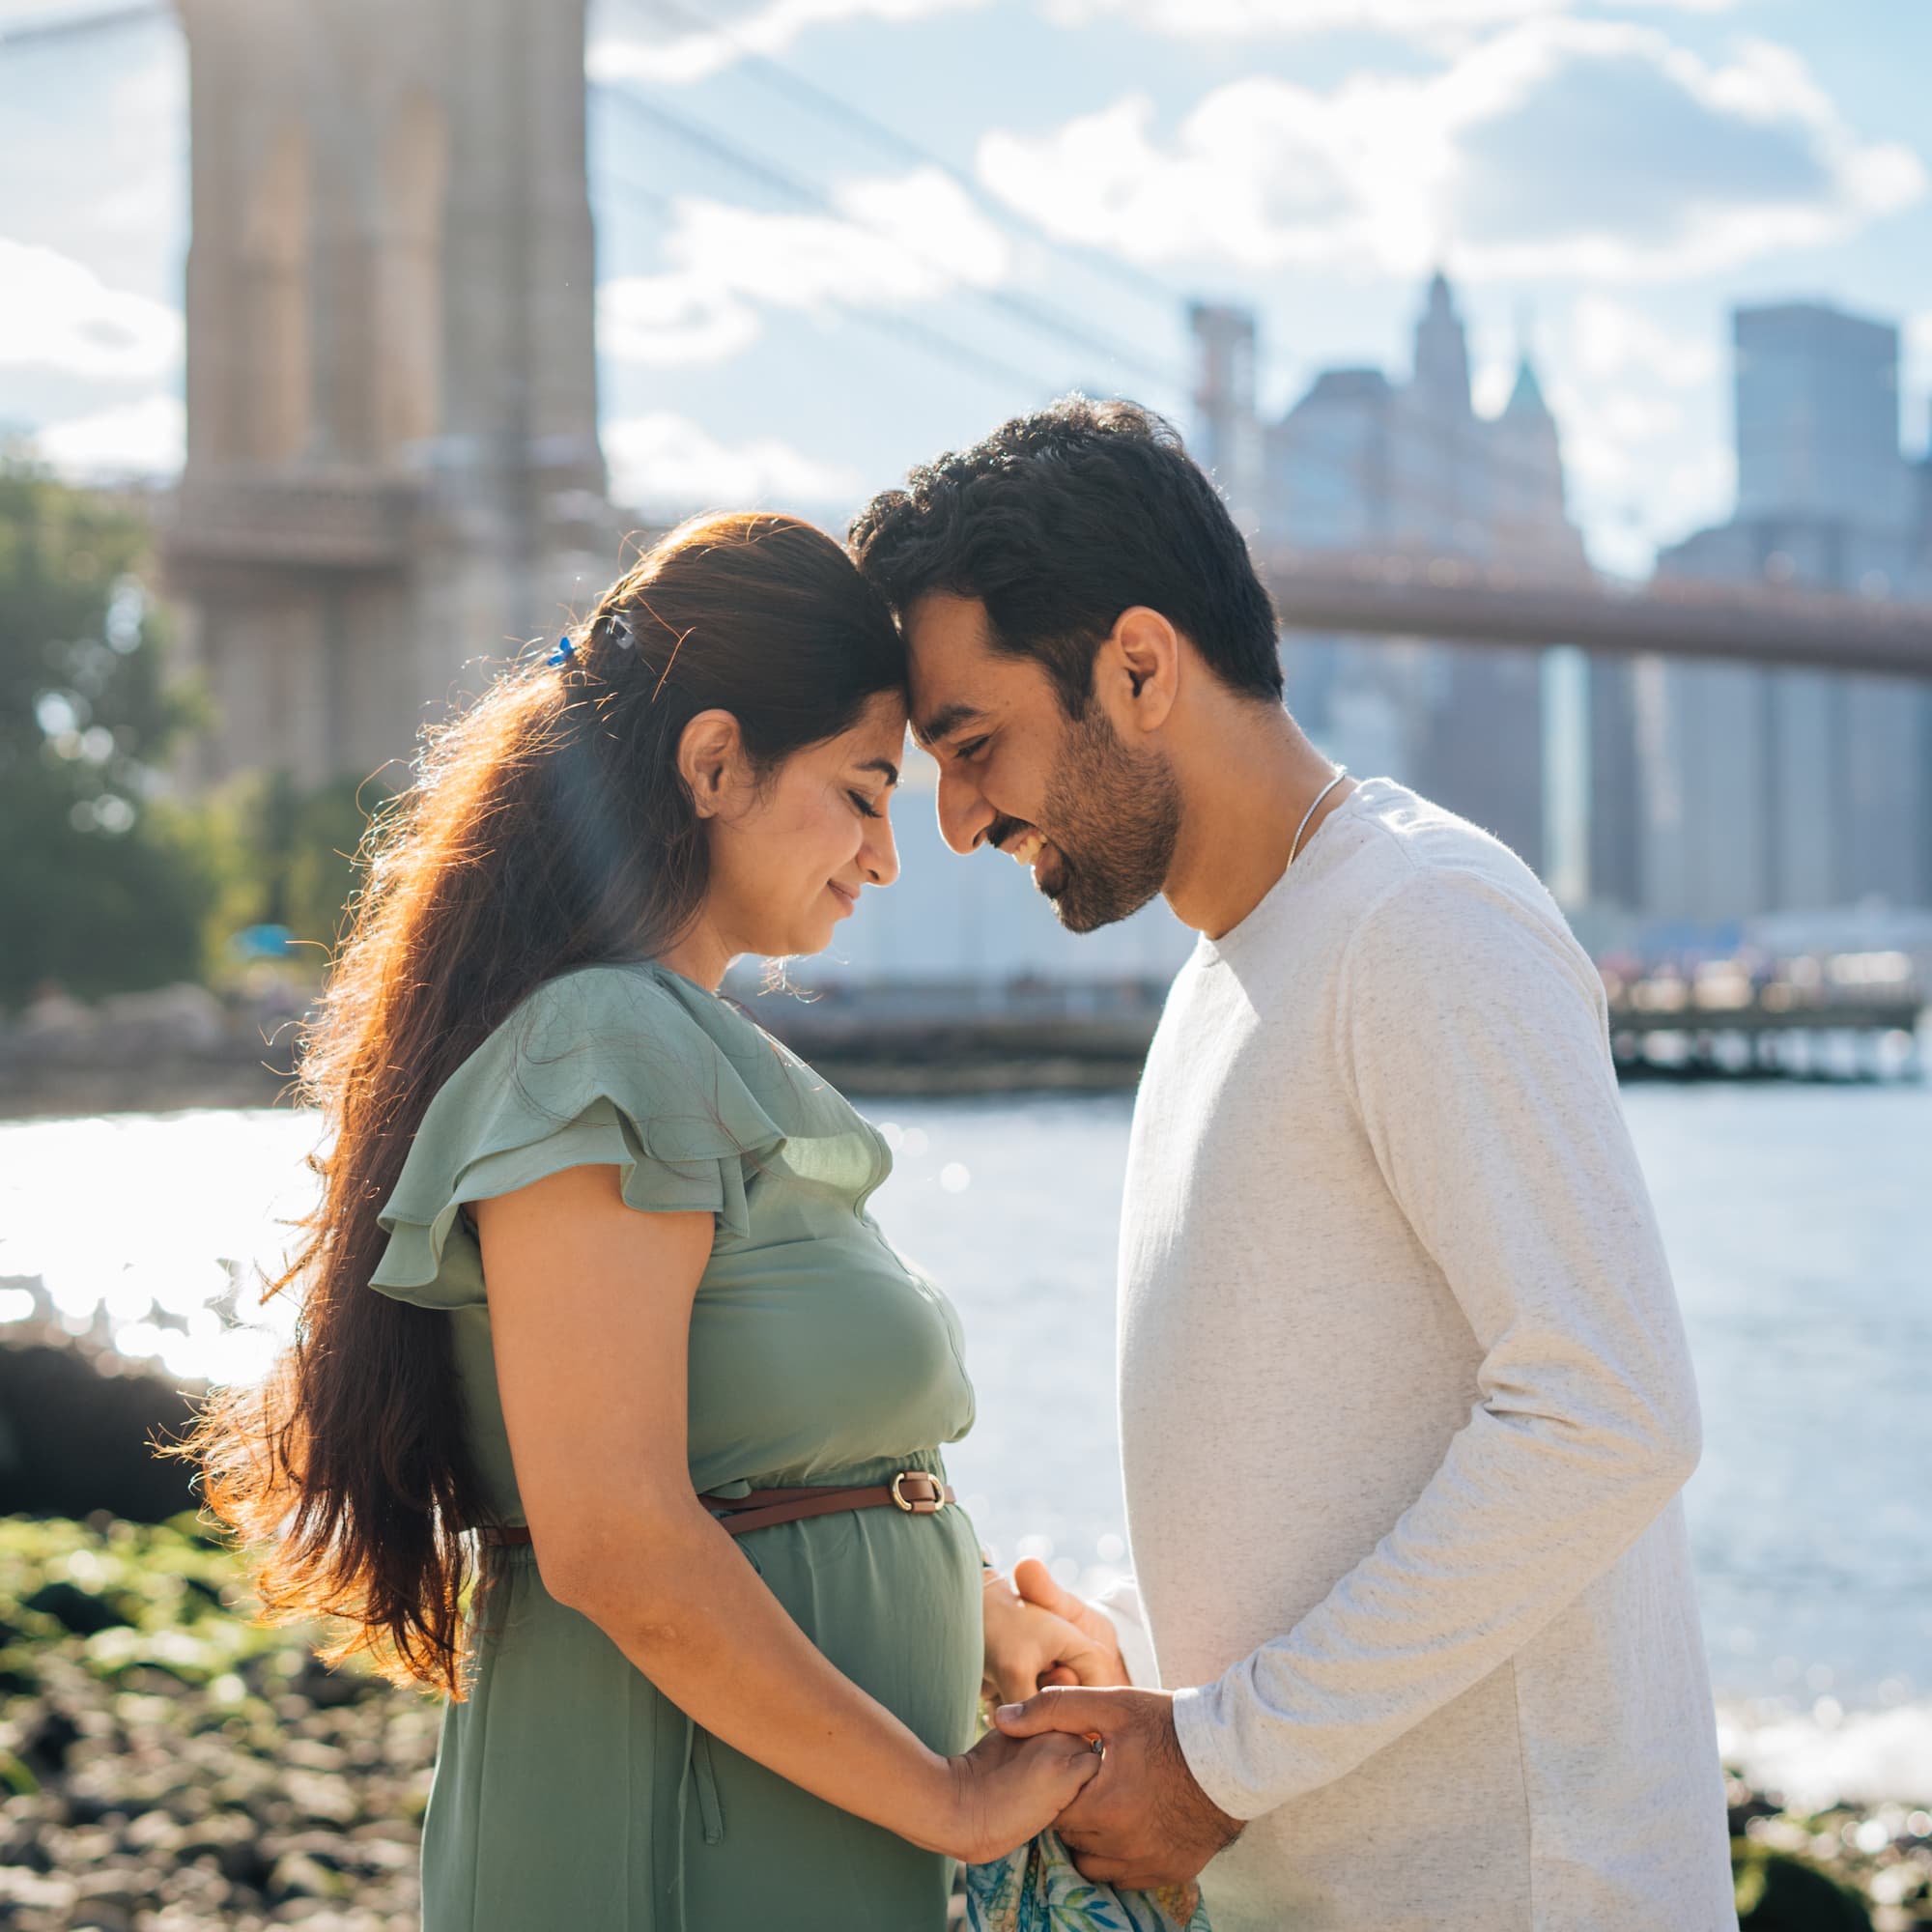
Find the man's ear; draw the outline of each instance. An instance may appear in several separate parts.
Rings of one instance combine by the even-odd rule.
[[[677,753],[677,767],[690,791],[699,819],[715,816],[726,810],[742,776],[745,762],[742,733],[736,717],[721,708],[701,712],[689,721],[680,735]]]
[[[1096,661],[1096,687],[1104,680],[1114,685],[1117,699],[1123,699],[1126,718],[1143,731],[1156,731],[1167,722],[1177,697],[1180,667],[1179,636],[1171,622],[1155,610],[1137,605],[1121,613]]]

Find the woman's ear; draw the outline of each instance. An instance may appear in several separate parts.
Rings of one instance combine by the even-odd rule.
[[[726,809],[742,779],[745,763],[743,740],[738,721],[727,710],[712,709],[696,715],[684,727],[678,743],[677,763],[700,819],[713,817]]]

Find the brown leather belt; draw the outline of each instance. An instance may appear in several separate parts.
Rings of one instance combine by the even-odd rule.
[[[835,1513],[891,1506],[910,1515],[932,1515],[957,1500],[953,1490],[926,1471],[906,1469],[884,1485],[844,1488],[807,1487],[751,1492],[737,1498],[704,1493],[697,1498],[730,1535],[739,1536],[765,1527]],[[480,1533],[486,1548],[529,1547],[532,1533],[524,1525],[486,1526]]]

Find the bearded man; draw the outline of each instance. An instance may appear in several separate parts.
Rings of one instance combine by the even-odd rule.
[[[1285,711],[1273,610],[1224,502],[1165,422],[1136,406],[1073,397],[921,469],[857,518],[852,550],[897,609],[911,647],[914,730],[937,760],[941,830],[959,853],[990,844],[1023,861],[1067,928],[1091,932],[1161,895],[1201,937],[1168,1000],[1136,1102],[1121,1245],[1120,1420],[1134,1584],[1096,1609],[1023,1567],[1020,1593],[1104,1640],[1122,1689],[1050,1688],[998,1714],[1013,1737],[1057,1727],[1096,1736],[1106,1762],[1059,1825],[1087,1875],[1134,1888],[1201,1877],[1216,1932],[1729,1932],[1735,1923],[1712,1706],[1679,1493],[1700,1452],[1697,1400],[1667,1264],[1618,1103],[1601,981],[1530,868],[1490,837],[1388,779],[1348,780]]]

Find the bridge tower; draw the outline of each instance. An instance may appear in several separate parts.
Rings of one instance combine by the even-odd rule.
[[[188,448],[184,477],[163,538],[170,582],[187,611],[187,641],[218,717],[196,760],[200,780],[267,765],[311,783],[407,754],[420,720],[484,678],[471,661],[500,658],[599,589],[617,562],[597,428],[593,330],[594,247],[585,176],[582,0],[178,0],[190,54],[193,229],[186,276]]]

